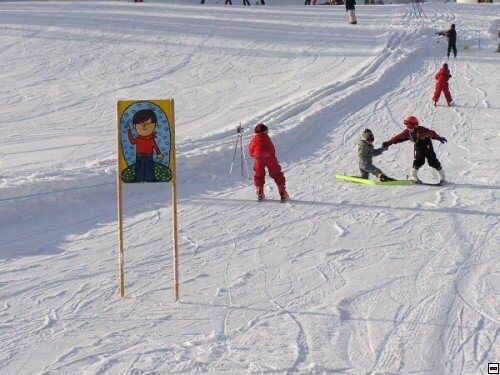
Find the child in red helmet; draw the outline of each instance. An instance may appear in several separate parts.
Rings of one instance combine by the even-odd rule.
[[[254,164],[254,169],[255,173],[254,178],[254,183],[256,187],[257,196],[259,201],[264,199],[265,168],[267,167],[270,177],[274,179],[278,187],[278,191],[282,202],[286,201],[289,197],[285,187],[285,177],[275,155],[275,148],[268,134],[268,127],[260,122],[254,129],[256,134],[249,144],[249,152],[251,157],[255,159]]]
[[[436,106],[442,91],[449,107],[452,103],[452,98],[449,90],[449,86],[448,81],[451,77],[450,71],[449,71],[447,63],[444,63],[440,69],[435,75],[436,82],[434,95],[433,96],[433,100],[434,106]]]
[[[426,158],[429,165],[430,166],[436,169],[440,182],[441,183],[445,181],[445,175],[441,165],[433,149],[432,139],[439,140],[442,144],[447,142],[446,138],[440,136],[434,131],[419,125],[419,122],[417,118],[413,116],[409,116],[403,121],[407,129],[391,138],[390,141],[381,143],[383,147],[388,147],[393,144],[411,140],[414,144],[414,156],[413,167],[410,172],[409,179],[415,182],[419,182],[418,173],[419,168],[424,165]]]

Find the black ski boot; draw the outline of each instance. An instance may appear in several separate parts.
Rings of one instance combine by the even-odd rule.
[[[389,177],[382,173],[378,176],[381,182],[395,181],[395,179]]]

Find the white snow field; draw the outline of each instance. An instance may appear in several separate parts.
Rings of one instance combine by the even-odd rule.
[[[304,7],[300,1],[260,7],[202,5],[179,1],[136,4],[122,1],[0,2],[0,374],[135,374],[206,373],[397,374],[487,374],[488,364],[500,362],[499,176],[500,56],[497,52],[500,7],[492,5],[423,4],[428,19],[415,19],[411,6],[357,6],[359,25],[349,26],[344,7]],[[170,185],[156,184],[124,185],[126,298],[119,298],[116,184],[116,100],[173,97],[176,102],[180,243],[180,302],[174,303]],[[374,130],[376,147],[403,129],[403,119],[411,114],[449,140],[447,144],[433,143],[450,182],[442,186],[367,186],[335,180],[335,173],[357,174],[357,143],[365,127]],[[287,179],[291,202],[280,205],[273,180],[266,181],[267,202],[256,203],[253,181],[241,177],[239,161],[229,175],[238,124],[244,125],[246,145],[259,121],[268,125]],[[374,163],[390,176],[405,179],[413,161],[412,143],[395,144]],[[448,60],[455,106],[431,106],[435,71]],[[445,39],[434,34],[452,23],[458,26],[459,58],[445,60]],[[425,165],[419,175],[425,181],[436,181],[435,172]]]

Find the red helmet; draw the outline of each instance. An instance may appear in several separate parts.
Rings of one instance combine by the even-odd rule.
[[[257,124],[254,130],[255,133],[262,133],[260,132],[266,133],[268,131],[268,127],[262,123],[258,123],[260,124]]]
[[[406,127],[408,130],[412,130],[416,129],[419,125],[419,122],[417,118],[413,116],[408,116],[404,121],[404,123]]]

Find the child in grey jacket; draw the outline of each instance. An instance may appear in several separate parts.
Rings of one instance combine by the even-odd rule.
[[[361,178],[368,179],[370,173],[374,175],[380,179],[380,181],[393,181],[395,180],[385,175],[382,171],[372,164],[372,160],[374,156],[378,156],[388,149],[383,147],[376,150],[373,145],[374,139],[374,135],[370,129],[365,129],[363,133],[363,139],[360,140],[358,144],[359,167],[361,174]]]

